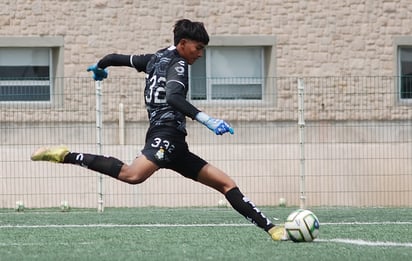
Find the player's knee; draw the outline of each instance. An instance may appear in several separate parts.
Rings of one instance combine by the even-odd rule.
[[[146,179],[144,179],[137,177],[126,177],[128,178],[124,178],[123,181],[131,185],[135,185],[143,183]]]
[[[127,175],[123,177],[123,181],[124,181],[129,184],[134,185],[140,184],[144,182],[147,178],[145,177],[143,177],[139,175],[133,174],[135,175],[131,174],[133,175]]]
[[[142,179],[138,177],[132,177],[124,181],[131,185],[135,185],[143,183],[146,179]]]
[[[119,179],[127,183],[132,185],[136,185],[142,183],[147,179],[148,175],[144,175],[144,173],[137,172],[133,172],[129,167],[125,165],[121,170],[121,171],[119,175]]]
[[[237,188],[237,187],[236,183],[232,181],[232,182],[225,185],[221,190],[222,194],[224,194],[224,195],[229,191],[235,188]]]

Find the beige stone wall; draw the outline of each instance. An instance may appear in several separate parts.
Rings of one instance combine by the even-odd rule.
[[[55,144],[66,143],[76,150],[95,150],[95,108],[94,83],[85,69],[107,53],[148,53],[171,44],[173,23],[182,17],[204,22],[211,36],[254,35],[275,36],[275,75],[280,78],[274,82],[276,91],[269,104],[198,104],[210,114],[227,119],[235,125],[236,133],[229,142],[220,145],[221,139],[204,140],[210,133],[199,125],[189,140],[197,151],[232,175],[257,204],[275,205],[279,197],[286,197],[291,204],[298,204],[297,187],[299,168],[297,121],[297,77],[304,77],[306,89],[305,106],[306,119],[315,124],[307,149],[316,159],[307,162],[309,205],[380,206],[411,206],[410,120],[412,116],[411,104],[399,104],[396,97],[395,41],[407,42],[412,35],[412,6],[409,0],[287,1],[274,0],[228,1],[173,0],[169,1],[95,0],[88,1],[30,0],[6,0],[0,2],[0,37],[23,37],[64,36],[64,76],[62,87],[62,103],[49,105],[27,104],[0,104],[1,143],[1,207],[11,207],[14,201],[22,198],[34,207],[59,205],[60,200],[67,199],[75,206],[87,207],[96,205],[96,175],[80,168],[29,162],[28,156],[34,148],[45,143]],[[103,151],[129,161],[142,143],[147,117],[143,102],[143,76],[128,68],[110,68],[110,78],[104,82],[103,119],[109,128],[104,135],[104,142],[113,146]],[[168,179],[169,173],[160,173],[158,177],[141,186],[129,186],[109,181],[105,182],[106,202],[111,206],[135,206],[158,205],[176,206],[197,205],[214,205],[221,197],[218,193],[179,178]],[[119,102],[125,104],[125,117],[127,125],[126,141],[129,146],[118,146],[117,126]],[[265,152],[265,161],[247,161],[242,151]],[[284,121],[293,124],[283,130],[279,125]],[[260,130],[263,121],[266,131],[253,135],[254,130]],[[252,138],[259,137],[254,144],[244,144]],[[256,169],[260,176],[257,180],[251,173]],[[271,142],[269,147],[261,147],[266,140]],[[352,158],[354,151],[363,161]],[[336,124],[342,124],[339,129],[329,129]],[[371,123],[377,122],[378,128],[370,128]],[[332,150],[336,158],[328,159]],[[386,137],[403,137],[391,140]],[[233,150],[237,156],[231,159]]]
[[[284,1],[272,0],[240,1],[203,1],[197,0],[173,1],[142,1],[120,0],[63,1],[47,0],[6,1],[0,2],[0,36],[47,36],[62,35],[65,39],[65,74],[72,77],[87,76],[85,70],[80,70],[108,52],[141,53],[150,52],[170,44],[172,37],[171,33],[173,22],[180,18],[187,18],[203,21],[211,35],[275,35],[277,39],[277,71],[280,76],[297,75],[323,76],[328,75],[394,75],[394,60],[393,45],[395,36],[411,36],[412,30],[411,6],[409,0],[361,1],[352,0],[346,1],[331,0],[325,1]],[[125,74],[135,75],[131,71]]]
[[[179,18],[188,18],[204,22],[211,36],[259,35],[276,37],[275,49],[276,63],[274,75],[279,77],[298,76],[392,76],[396,75],[395,63],[396,51],[394,47],[397,38],[412,36],[412,27],[411,6],[409,0],[377,1],[370,0],[328,1],[279,1],[275,0],[239,1],[201,1],[197,0],[175,1],[157,1],[105,0],[79,1],[27,0],[29,1],[1,1],[0,6],[0,37],[13,36],[64,36],[64,77],[91,79],[85,68],[106,54],[114,52],[128,54],[153,52],[172,43],[172,25]],[[382,92],[393,94],[383,100],[375,99],[376,103],[368,103],[369,97],[365,95],[359,102],[375,109],[383,104],[391,107],[387,114],[373,113],[367,116],[375,119],[408,118],[410,106],[402,107],[397,102],[395,80],[383,87]],[[296,105],[295,84],[280,85],[276,85],[276,101],[273,105],[262,109],[270,120],[280,119],[279,111]],[[357,90],[361,88],[374,92],[377,83],[364,84],[352,83],[335,83],[327,87],[335,91],[353,88]],[[121,68],[110,68],[110,77],[139,77],[133,69]],[[348,101],[336,99],[327,99],[314,103],[310,99],[306,105],[318,109],[330,103],[337,106]],[[323,114],[323,119],[365,119],[364,115],[345,113],[338,115]],[[64,83],[63,89],[81,92],[84,85],[74,82]],[[113,84],[116,91],[123,92],[130,88],[130,83],[122,84],[116,80]],[[236,120],[238,116],[215,110],[213,105],[208,111]],[[145,120],[144,112],[134,114],[134,120]],[[66,94],[64,103],[80,102]],[[132,99],[137,111],[142,106],[140,99]],[[57,118],[61,117],[60,111],[66,108],[60,108],[58,112],[50,114]],[[73,120],[71,115],[63,115],[63,119],[69,121]],[[246,113],[246,118],[255,118],[256,115]],[[94,104],[87,101],[79,101],[87,106]],[[325,85],[314,85],[313,88],[325,88]],[[82,116],[76,115],[75,119],[81,120]],[[239,106],[241,112],[246,106]],[[109,105],[116,103],[108,100]],[[116,115],[110,115],[109,120]],[[2,115],[3,120],[8,118]]]

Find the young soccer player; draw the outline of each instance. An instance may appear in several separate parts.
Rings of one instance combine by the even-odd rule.
[[[87,69],[93,73],[94,80],[101,81],[108,76],[107,66],[125,66],[134,67],[137,71],[146,73],[145,102],[147,108],[150,125],[147,131],[145,145],[140,155],[129,165],[113,157],[71,152],[66,147],[40,148],[32,154],[31,159],[35,161],[50,161],[60,163],[76,164],[131,184],[138,184],[143,182],[161,168],[171,169],[186,177],[213,188],[225,195],[232,207],[250,221],[270,234],[273,240],[277,241],[286,239],[283,226],[276,226],[246,197],[241,192],[234,181],[225,173],[191,152],[185,140],[187,134],[185,125],[187,116],[201,123],[218,135],[227,133],[234,134],[233,128],[225,121],[213,118],[198,109],[186,100],[188,89],[188,66],[194,63],[203,53],[205,47],[209,41],[209,36],[203,24],[199,22],[193,22],[187,19],[183,19],[176,22],[174,28],[174,45],[158,51],[154,54],[136,55],[109,54]]]

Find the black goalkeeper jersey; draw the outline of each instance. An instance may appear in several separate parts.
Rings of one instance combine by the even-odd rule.
[[[160,50],[154,54],[144,55],[132,55],[110,54],[101,59],[97,65],[101,68],[105,68],[109,66],[127,66],[136,68],[139,72],[146,71],[146,84],[144,93],[146,106],[150,123],[150,129],[162,126],[168,126],[176,129],[186,135],[186,116],[194,119],[199,110],[186,100],[188,89],[188,64],[178,53],[175,47],[171,47]]]

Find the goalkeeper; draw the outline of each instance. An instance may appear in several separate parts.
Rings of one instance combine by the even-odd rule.
[[[203,55],[204,48],[209,43],[209,36],[202,23],[183,19],[176,22],[174,28],[174,45],[158,51],[154,54],[136,55],[108,54],[86,70],[93,72],[93,80],[100,81],[108,77],[108,66],[123,66],[134,67],[137,71],[146,73],[146,84],[144,94],[150,125],[147,131],[145,143],[140,155],[129,165],[113,157],[82,153],[70,152],[66,147],[40,148],[32,154],[31,159],[35,161],[49,161],[63,163],[76,164],[101,173],[130,184],[138,184],[143,182],[161,168],[165,168],[173,170],[188,178],[213,188],[225,195],[229,203],[243,216],[270,234],[273,240],[285,240],[284,227],[275,225],[246,197],[241,192],[234,181],[226,174],[190,151],[185,140],[186,134],[186,117],[196,120],[207,127],[217,135],[222,135],[226,133],[234,134],[233,128],[225,121],[213,118],[198,109],[186,100],[188,89],[188,65],[192,64]]]

